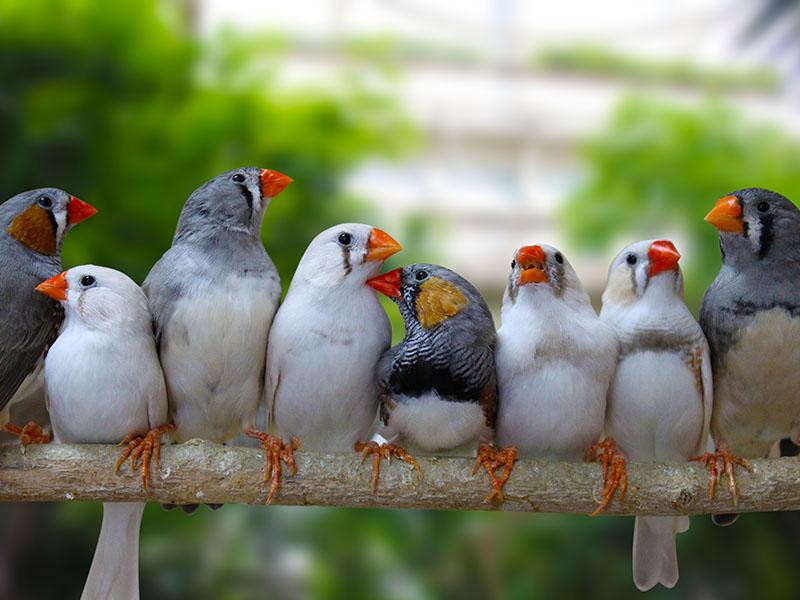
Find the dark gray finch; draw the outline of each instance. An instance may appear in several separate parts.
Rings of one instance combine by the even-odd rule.
[[[718,452],[705,457],[711,476],[727,475],[735,503],[735,484],[733,472],[735,464],[750,467],[746,459],[768,457],[783,437],[800,441],[800,291],[800,213],[794,204],[780,194],[761,188],[748,188],[733,193],[719,200],[705,220],[718,229],[722,259],[720,272],[705,294],[700,313],[700,322],[707,336],[711,349],[715,395],[711,431]],[[714,521],[722,525],[733,523],[737,515],[715,515]]]
[[[478,449],[478,466],[483,464],[492,482],[492,491],[487,499],[502,500],[502,488],[508,478],[516,456],[515,448],[499,452],[489,445],[494,436],[497,408],[497,385],[495,361],[496,334],[492,316],[483,298],[470,283],[448,268],[430,264],[414,264],[368,280],[368,284],[393,300],[398,306],[406,327],[405,339],[384,354],[377,367],[381,403],[380,414],[382,429],[378,432],[389,442],[381,446],[371,443],[360,445],[360,451],[374,456],[373,490],[377,482],[380,457],[396,456],[419,468],[408,452],[428,454],[473,455]],[[507,468],[500,480],[495,478],[494,470],[503,464]]]
[[[63,319],[63,310],[58,303],[36,292],[36,285],[61,272],[61,250],[66,233],[75,225],[96,213],[96,208],[57,188],[41,188],[18,194],[0,205],[0,301],[4,309],[0,315],[0,426],[19,436],[22,444],[48,442],[52,436],[45,433],[38,424],[32,422],[21,427],[9,423],[11,405],[44,385],[41,374],[44,356],[50,343],[54,340]]]
[[[283,173],[254,167],[231,169],[194,190],[184,205],[171,247],[152,268],[143,285],[154,320],[157,345],[166,381],[170,416],[176,426],[172,439],[180,441],[196,438],[222,443],[257,425],[257,413],[262,396],[265,359],[269,330],[280,300],[281,289],[279,276],[261,241],[261,225],[269,201],[293,181]]]

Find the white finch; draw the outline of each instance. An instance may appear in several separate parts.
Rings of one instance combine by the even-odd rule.
[[[391,342],[391,326],[373,288],[366,281],[377,274],[385,260],[400,250],[401,246],[384,231],[365,224],[347,223],[329,228],[316,236],[303,255],[270,332],[267,356],[265,389],[267,416],[273,438],[262,440],[266,451],[273,453],[272,466],[279,467],[279,454],[291,453],[292,445],[284,446],[281,440],[297,438],[305,450],[324,452],[352,452],[355,443],[369,436],[377,417],[378,391],[375,370],[379,359]],[[277,488],[280,472],[272,470],[273,484],[269,499]]]
[[[142,475],[146,486],[151,453],[158,459],[159,436],[170,427],[160,427],[167,418],[167,403],[165,383],[158,359],[147,301],[141,289],[127,276],[115,270],[91,265],[73,268],[40,284],[36,290],[63,304],[65,319],[59,335],[47,354],[44,367],[49,410],[56,440],[63,443],[117,443],[122,437],[131,442],[123,457],[132,452],[143,459]],[[139,530],[144,503],[105,503],[103,513],[103,522],[93,561],[82,595],[83,600],[116,599],[135,599],[139,597],[138,570]]]
[[[619,363],[610,390],[606,432],[615,439],[624,453],[631,461],[686,461],[708,448],[709,428],[712,405],[712,380],[708,346],[702,331],[683,301],[683,278],[678,266],[679,254],[670,241],[657,240],[634,243],[625,249],[612,261],[600,318],[614,329],[620,343]],[[647,590],[659,583],[672,588],[678,580],[678,567],[674,535],[689,529],[688,517],[636,517],[633,546],[633,578],[638,589]]]

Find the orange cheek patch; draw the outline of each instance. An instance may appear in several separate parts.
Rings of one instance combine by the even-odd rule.
[[[56,234],[55,227],[47,211],[33,204],[14,219],[6,231],[20,243],[41,254],[52,255],[56,254]]]
[[[469,302],[456,286],[437,277],[433,277],[420,286],[420,290],[416,300],[416,310],[418,320],[423,327],[428,328],[432,327],[459,313]]]

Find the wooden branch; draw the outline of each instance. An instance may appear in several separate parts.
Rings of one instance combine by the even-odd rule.
[[[297,451],[298,475],[292,479],[285,468],[282,487],[275,497],[274,504],[360,507],[589,513],[594,510],[601,487],[600,465],[519,460],[506,487],[506,502],[500,508],[484,501],[491,487],[483,469],[473,476],[471,458],[418,458],[424,476],[421,481],[404,462],[383,463],[377,494],[370,494],[371,461],[360,467],[357,454],[316,454]],[[144,493],[139,473],[131,473],[128,462],[115,474],[113,467],[121,449],[112,445],[67,445],[29,446],[24,455],[18,447],[0,448],[0,502],[25,502],[94,500],[109,501],[154,501],[177,504],[199,503],[264,503],[266,496],[263,453],[255,448],[221,446],[197,440],[162,448],[162,469],[153,468],[150,493]],[[604,514],[613,515],[687,515],[733,511],[726,479],[719,482],[715,501],[709,498],[707,470],[698,463],[642,463],[629,465],[629,487],[624,503],[615,498]],[[738,512],[800,510],[800,459],[785,458],[753,461],[754,475],[737,469],[739,496]]]

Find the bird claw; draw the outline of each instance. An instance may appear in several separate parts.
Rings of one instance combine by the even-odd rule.
[[[151,460],[155,462],[157,468],[161,467],[160,458],[161,436],[176,429],[174,422],[153,428],[142,437],[135,434],[129,434],[117,446],[127,446],[115,463],[115,471],[119,471],[122,464],[130,457],[131,472],[141,467],[141,475],[144,491],[149,491],[150,468]]]
[[[738,506],[738,498],[737,487],[734,475],[734,467],[737,465],[743,467],[752,474],[754,471],[751,463],[747,459],[732,454],[724,448],[719,448],[716,452],[712,453],[707,452],[702,455],[690,458],[690,460],[701,462],[705,465],[709,476],[709,495],[712,500],[715,496],[716,484],[723,475],[727,477],[732,501],[734,506]]]
[[[517,450],[516,446],[508,446],[500,450],[490,444],[482,443],[479,447],[472,474],[475,475],[480,467],[483,466],[489,476],[492,486],[492,491],[485,499],[486,502],[492,503],[496,501],[502,504],[505,500],[503,491],[504,487],[510,476],[517,457]],[[496,470],[502,466],[503,471],[499,479],[496,475]]]
[[[379,478],[381,457],[385,459],[390,463],[393,457],[403,461],[412,466],[420,478],[423,476],[419,465],[415,459],[407,452],[405,448],[389,443],[379,444],[373,440],[366,442],[356,442],[354,446],[354,450],[362,455],[360,464],[363,464],[368,456],[372,454],[373,460],[373,475],[371,485],[372,494],[376,493]]]
[[[270,483],[266,504],[271,504],[275,494],[280,486],[282,475],[282,467],[281,462],[285,462],[290,469],[292,476],[296,475],[297,469],[294,457],[294,451],[300,447],[300,441],[295,437],[285,444],[281,437],[272,435],[253,429],[246,429],[245,434],[249,437],[259,440],[265,455],[265,472],[264,483]]]
[[[605,438],[604,440],[593,445],[585,454],[585,461],[590,462],[600,462],[602,467],[602,474],[603,488],[600,500],[596,509],[590,515],[596,516],[603,512],[610,503],[616,491],[619,490],[619,502],[624,501],[628,481],[625,455],[619,450],[613,438]]]
[[[18,437],[23,451],[28,444],[47,444],[51,442],[53,438],[52,433],[43,431],[45,430],[34,421],[29,421],[25,426],[20,427],[11,423],[4,424],[3,430]]]

